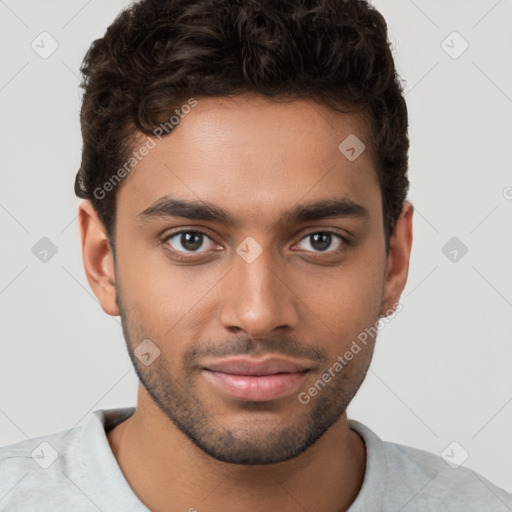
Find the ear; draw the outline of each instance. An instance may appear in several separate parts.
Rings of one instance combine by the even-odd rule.
[[[103,224],[89,200],[85,200],[79,206],[78,217],[84,267],[87,279],[92,290],[99,301],[104,312],[112,316],[118,316],[120,313],[116,301],[114,259],[109,239]]]
[[[398,302],[407,280],[413,236],[412,227],[413,207],[412,203],[406,201],[403,206],[401,214],[397,221],[392,235],[390,238],[390,246],[387,265],[381,309],[382,314],[390,313]]]

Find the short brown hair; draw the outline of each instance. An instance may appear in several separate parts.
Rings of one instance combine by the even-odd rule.
[[[139,133],[151,135],[162,120],[191,97],[228,96],[252,92],[274,98],[313,99],[339,112],[348,106],[364,109],[370,121],[371,131],[370,143],[382,196],[386,249],[410,187],[407,175],[409,145],[407,111],[400,80],[396,72],[387,33],[386,21],[378,11],[363,0],[142,0],[132,4],[118,15],[103,37],[94,41],[85,56],[81,68],[84,92],[80,118],[83,140],[81,167],[75,179],[75,192],[77,196],[91,200],[113,244],[116,197],[115,190],[99,200],[95,193],[130,156]]]

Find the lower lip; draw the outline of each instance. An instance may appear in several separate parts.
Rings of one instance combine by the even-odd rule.
[[[288,396],[298,389],[308,372],[282,373],[271,375],[256,376],[240,375],[236,375],[208,370],[204,370],[204,375],[209,381],[222,391],[231,397],[242,400],[251,401],[268,401]]]

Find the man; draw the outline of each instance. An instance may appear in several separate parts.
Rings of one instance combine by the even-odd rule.
[[[366,376],[376,340],[378,322],[400,308],[399,298],[406,282],[412,242],[412,205],[407,200],[407,112],[381,15],[364,1],[287,2],[142,0],[121,13],[102,38],[94,42],[83,61],[84,95],[81,116],[83,140],[82,164],[76,179],[83,261],[88,281],[106,314],[120,316],[129,354],[140,382],[136,408],[95,411],[80,427],[0,449],[0,510],[11,511],[287,511],[512,510],[512,496],[467,468],[453,469],[434,454],[380,440],[368,427],[347,418],[346,409]]]

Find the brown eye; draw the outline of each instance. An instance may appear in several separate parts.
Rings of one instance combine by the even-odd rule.
[[[205,252],[212,248],[214,245],[212,240],[204,233],[200,231],[191,230],[187,231],[181,231],[168,236],[164,241],[170,245],[172,249],[178,252],[200,253]]]
[[[323,231],[319,232],[311,233],[304,237],[298,245],[304,241],[308,241],[304,250],[315,252],[337,252],[346,242],[344,238],[339,234],[328,231]]]

